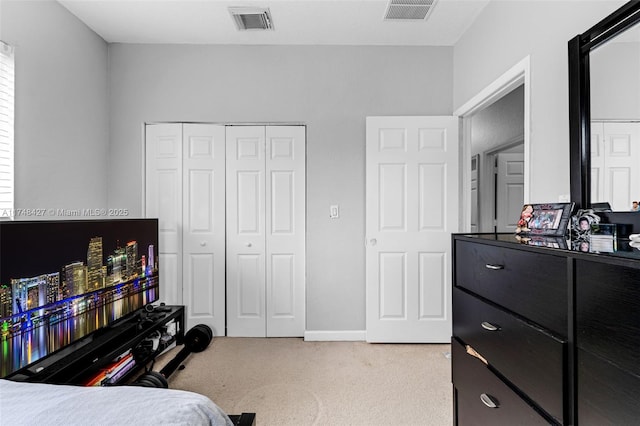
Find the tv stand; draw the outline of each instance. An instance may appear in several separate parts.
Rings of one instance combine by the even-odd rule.
[[[182,344],[184,336],[185,318],[184,306],[162,306],[161,309],[148,312],[143,308],[132,315],[98,331],[40,360],[9,375],[7,379],[17,381],[62,384],[87,385],[93,384],[112,385],[127,383],[158,354],[173,344]]]

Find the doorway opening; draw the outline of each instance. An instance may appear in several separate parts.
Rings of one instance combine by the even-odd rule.
[[[530,172],[529,154],[530,104],[530,76],[529,57],[526,57],[453,113],[462,119],[461,156],[462,217],[460,227],[463,232],[510,232],[515,228],[510,224],[519,217],[519,210],[529,198]]]
[[[524,86],[520,85],[490,105],[478,111],[469,118],[471,129],[471,155],[477,157],[475,185],[477,193],[472,199],[476,204],[471,206],[474,213],[471,218],[472,231],[481,232],[512,232],[515,228],[524,200]]]

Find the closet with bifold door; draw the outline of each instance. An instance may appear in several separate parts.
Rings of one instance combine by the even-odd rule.
[[[146,124],[145,141],[145,216],[159,218],[161,283],[160,297],[168,303],[186,305],[187,328],[203,323],[211,326],[216,335],[256,337],[302,337],[305,329],[305,188],[306,128],[300,125],[233,125],[178,123]]]

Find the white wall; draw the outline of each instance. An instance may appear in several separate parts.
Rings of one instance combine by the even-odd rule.
[[[453,98],[454,110],[462,105],[528,55],[530,55],[531,83],[531,93],[530,202],[553,202],[569,192],[568,54],[567,43],[574,36],[585,31],[626,2],[624,1],[533,1],[493,0],[483,10],[474,23],[454,47],[454,83]]]
[[[107,44],[55,1],[15,1],[1,0],[0,5],[0,39],[15,46],[15,165],[15,203],[17,208],[64,209],[100,208],[107,205],[108,100],[107,91]],[[40,219],[22,216],[17,219]]]
[[[452,113],[452,47],[251,46],[139,45],[115,44],[109,46],[111,141],[109,165],[109,205],[128,208],[135,214],[141,214],[142,186],[142,128],[144,122],[163,121],[245,122],[299,122],[307,124],[307,330],[365,330],[365,117],[372,115],[446,115]],[[340,219],[329,220],[329,207],[332,203],[340,205]]]

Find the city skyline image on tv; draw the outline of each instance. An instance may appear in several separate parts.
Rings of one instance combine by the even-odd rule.
[[[158,222],[154,219],[118,219],[112,220],[17,222],[0,222],[0,354],[0,378],[58,350],[67,345],[135,311],[158,298]]]

